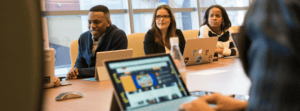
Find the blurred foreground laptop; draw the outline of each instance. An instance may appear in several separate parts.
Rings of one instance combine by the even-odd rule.
[[[0,40],[1,48],[0,46],[1,53],[0,58],[1,64],[1,68],[0,73],[2,78],[0,88],[1,89],[0,96],[0,107],[1,111],[36,111],[45,110],[43,106],[45,102],[43,99],[43,90],[43,84],[42,80],[44,75],[44,64],[43,39],[43,35],[48,35],[44,33],[41,13],[41,0],[29,0],[11,1],[1,0],[0,4],[2,4],[0,13],[1,17],[1,36]],[[12,30],[16,26],[21,29],[17,33]],[[22,14],[17,12],[22,9]],[[21,21],[19,17],[23,17]]]
[[[109,80],[109,77],[107,72],[104,66],[103,65],[103,61],[106,60],[111,60],[120,59],[131,58],[133,54],[133,50],[131,49],[125,49],[123,50],[106,51],[104,52],[97,52],[96,58],[95,79],[96,80],[98,81]]]
[[[204,63],[209,63],[213,61],[214,53],[217,45],[218,37],[211,37],[209,38],[205,38],[187,39],[186,41],[185,50],[184,48],[183,58],[186,65],[192,65]]]
[[[178,71],[170,55],[171,54],[165,54],[161,55],[147,56],[143,57],[126,59],[121,60],[105,61],[105,66],[109,74],[112,83],[114,87],[114,95],[121,110],[134,111],[157,110],[166,111],[176,111],[181,104],[185,102],[189,102],[198,98],[194,96],[190,96],[190,94],[182,80],[181,76]]]

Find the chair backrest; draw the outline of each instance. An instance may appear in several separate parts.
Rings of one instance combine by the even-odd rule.
[[[198,38],[199,30],[186,30],[182,31],[182,32],[186,40],[189,39],[193,39]]]
[[[77,39],[73,41],[72,40],[70,47],[70,55],[72,66],[71,67],[73,68],[75,64],[78,54],[78,39]]]
[[[133,49],[133,57],[138,57],[145,56],[144,50],[144,46],[143,44],[144,38],[146,34],[147,33],[133,33],[135,34],[130,34],[127,36],[128,42],[128,49]]]
[[[238,33],[240,28],[240,26],[231,26],[231,30],[232,29],[234,33]]]

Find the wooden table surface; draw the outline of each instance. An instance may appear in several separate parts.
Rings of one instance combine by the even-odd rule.
[[[107,80],[107,81],[96,82],[94,81],[85,81],[80,79],[74,80],[61,81],[66,82],[73,84],[72,85],[53,88],[48,89],[44,89],[43,108],[41,108],[45,111],[105,111],[109,110],[111,101],[113,88],[111,82]],[[247,94],[250,86],[250,82],[244,73],[239,60],[235,58],[229,59],[220,59],[212,63],[190,66],[186,67],[187,79],[187,86],[189,91],[202,90],[207,91],[211,91],[220,92],[224,94]],[[83,98],[72,99],[61,101],[56,101],[55,97],[61,93],[70,91],[76,91],[84,94]],[[207,72],[214,72],[216,73],[207,74]]]

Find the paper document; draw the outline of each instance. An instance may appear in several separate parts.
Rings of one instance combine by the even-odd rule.
[[[204,71],[200,71],[189,73],[188,74],[193,76],[194,75],[209,75],[221,73],[229,72],[231,70],[202,70]]]
[[[85,79],[81,79],[83,80],[88,81],[96,81],[95,78],[89,78]]]

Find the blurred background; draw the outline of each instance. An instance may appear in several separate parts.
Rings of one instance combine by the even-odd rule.
[[[200,25],[203,23],[203,17],[206,10],[209,6],[217,4],[222,6],[226,9],[233,26],[240,26],[243,21],[245,15],[248,8],[252,1],[253,0],[41,0],[41,8],[42,8],[44,35],[48,37],[49,41],[50,48],[54,48],[56,52],[55,55],[55,76],[65,76],[71,67],[70,52],[70,45],[72,41],[79,38],[80,34],[88,30],[88,22],[87,18],[88,10],[92,7],[96,5],[105,5],[110,9],[111,15],[112,24],[116,25],[120,29],[124,30],[127,35],[133,33],[146,33],[151,27],[153,12],[158,5],[163,4],[168,4],[172,9],[175,14],[177,28],[183,30],[199,30]]]

